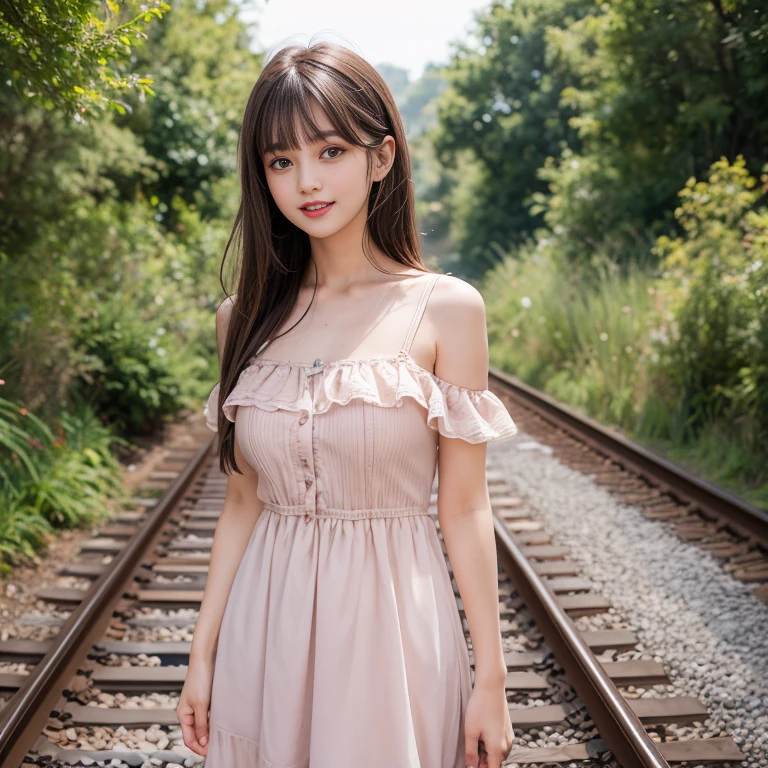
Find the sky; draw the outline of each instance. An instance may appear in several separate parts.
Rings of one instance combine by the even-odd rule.
[[[471,26],[474,11],[489,7],[490,0],[391,0],[373,3],[359,0],[269,0],[267,2],[249,3],[239,14],[245,22],[257,21],[253,31],[257,48],[270,54],[290,42],[306,44],[320,40],[331,40],[351,48],[375,66],[385,62],[407,69],[412,81],[421,76],[427,63],[446,63],[450,55],[450,40],[464,39]]]

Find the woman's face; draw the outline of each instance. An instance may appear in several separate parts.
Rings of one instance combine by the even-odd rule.
[[[276,204],[285,217],[311,237],[324,238],[339,232],[361,215],[363,223],[367,215],[367,204],[371,183],[383,179],[394,161],[394,138],[387,136],[378,156],[379,165],[375,163],[371,182],[367,181],[367,155],[365,150],[350,144],[332,132],[332,125],[322,110],[315,106],[312,113],[320,128],[329,133],[323,141],[303,145],[299,150],[276,150],[263,155],[263,161],[267,183]],[[326,207],[313,212],[304,207],[314,203],[328,203]]]

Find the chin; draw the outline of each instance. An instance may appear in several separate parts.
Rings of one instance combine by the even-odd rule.
[[[336,234],[345,228],[351,222],[349,221],[339,224],[338,221],[330,222],[324,222],[320,220],[309,221],[305,220],[299,223],[295,222],[296,226],[310,236],[319,239],[323,239]]]

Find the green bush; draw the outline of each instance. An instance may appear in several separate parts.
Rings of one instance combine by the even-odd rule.
[[[120,467],[111,450],[112,443],[129,445],[126,441],[111,434],[98,420],[89,407],[82,407],[78,413],[64,413],[55,430],[51,430],[41,419],[24,407],[0,397],[0,575],[9,573],[12,565],[21,558],[30,558],[45,544],[56,528],[70,528],[91,525],[108,518],[110,500],[126,501],[121,479]]]
[[[666,338],[656,342],[659,358],[653,374],[665,396],[665,407],[671,414],[682,441],[695,440],[717,423],[753,457],[745,472],[754,479],[767,478],[766,445],[768,441],[768,206],[757,206],[766,192],[748,172],[741,156],[732,165],[724,158],[712,165],[707,182],[691,178],[680,193],[681,203],[675,214],[685,234],[677,238],[659,237],[655,250],[664,260],[665,271],[661,285],[669,297],[673,316]],[[762,182],[768,184],[768,164]]]
[[[82,397],[86,397],[99,414],[121,433],[149,432],[158,426],[164,414],[177,411],[181,406],[178,378],[173,366],[172,349],[167,349],[163,341],[164,328],[158,323],[146,322],[121,300],[107,299],[93,315],[84,317],[81,322],[77,340],[82,362],[87,369],[79,376],[79,389]]]
[[[573,264],[559,249],[558,240],[544,236],[505,258],[488,276],[481,287],[486,301],[491,362],[599,421],[621,427],[635,439],[760,506],[767,505],[764,487],[768,472],[768,208],[760,203],[768,185],[768,165],[761,190],[739,159],[730,166],[724,159],[714,164],[708,182],[689,181],[680,194],[682,203],[675,213],[684,234],[677,238],[659,237],[651,255],[663,266],[619,268],[596,255],[591,266]]]

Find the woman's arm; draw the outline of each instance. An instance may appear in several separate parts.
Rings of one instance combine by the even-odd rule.
[[[498,599],[497,557],[492,515],[486,480],[486,443],[472,444],[459,438],[448,438],[441,435],[438,454],[438,519],[461,597],[472,640],[474,660],[474,698],[477,693],[482,703],[467,712],[466,765],[478,765],[477,740],[481,738],[488,753],[488,766],[497,766],[508,753],[513,735],[505,694],[506,666],[502,647]],[[469,389],[482,390],[487,388],[489,364],[485,307],[481,294],[469,284],[458,279],[440,280],[433,293],[430,315],[433,319],[436,348],[435,374],[443,380]]]
[[[247,462],[235,443],[235,460],[243,474],[234,473],[228,477],[224,502],[216,527],[212,545],[206,584],[191,645],[189,665],[177,711],[185,745],[199,755],[206,755],[208,743],[208,717],[212,680],[221,623],[231,587],[257,521],[265,506],[257,497],[258,474]],[[217,340],[220,363],[228,326],[232,303],[228,298],[217,311]]]
[[[223,507],[216,526],[212,545],[206,584],[190,651],[190,662],[198,660],[212,664],[215,659],[219,631],[224,611],[233,581],[257,521],[264,507],[256,495],[258,475],[247,463],[236,445],[235,456],[239,468],[243,471],[243,475],[235,474],[229,476]]]

